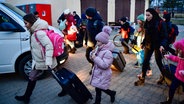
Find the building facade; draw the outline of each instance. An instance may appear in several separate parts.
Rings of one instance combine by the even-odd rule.
[[[51,5],[51,14],[52,22],[51,20],[52,25],[57,27],[58,26],[57,21],[58,18],[61,14],[66,8],[69,8],[71,12],[76,11],[79,16],[82,14],[80,13],[84,13],[87,8],[90,7],[95,7],[99,12],[105,22],[115,22],[120,18],[123,16],[125,16],[129,18],[131,22],[134,22],[136,18],[136,16],[140,14],[145,12],[145,8],[146,10],[149,6],[149,0],[43,0],[4,0],[4,1],[14,5],[17,6],[28,4],[47,4]]]

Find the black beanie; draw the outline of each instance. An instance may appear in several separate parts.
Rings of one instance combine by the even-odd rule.
[[[36,22],[37,19],[35,15],[31,13],[26,15],[23,17],[24,20],[28,22],[32,25]]]
[[[86,13],[87,16],[92,17],[97,13],[96,9],[92,7],[88,7],[90,8],[87,8],[85,13]]]
[[[127,18],[126,17],[122,17],[120,20],[124,22],[128,21],[127,20]]]

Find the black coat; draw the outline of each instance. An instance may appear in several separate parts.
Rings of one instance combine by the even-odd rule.
[[[98,33],[102,31],[103,25],[102,19],[100,15],[96,12],[96,14],[91,18],[93,19],[88,19],[87,27],[88,33],[89,31],[88,38],[88,42],[90,42],[94,44],[94,47],[96,45],[96,41],[95,38]],[[95,27],[94,22],[97,20],[96,26]]]
[[[145,29],[145,37],[142,44],[147,48],[155,49],[159,49],[160,46],[164,46],[164,48],[166,48],[168,39],[168,36],[166,24],[165,22],[161,20],[156,20],[158,21],[151,21],[147,22],[149,21],[146,22],[144,27]]]

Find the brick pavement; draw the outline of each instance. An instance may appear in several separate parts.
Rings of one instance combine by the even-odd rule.
[[[133,54],[124,55],[124,56],[127,62],[127,64],[123,72],[120,72],[116,70],[113,70],[112,80],[110,89],[116,90],[117,92],[116,99],[114,104],[159,104],[160,101],[164,101],[166,98],[168,90],[168,88],[165,84],[163,85],[157,85],[156,82],[159,77],[160,73],[158,68],[155,63],[154,58],[152,59],[151,63],[151,67],[153,70],[153,76],[146,78],[145,86],[141,86],[135,87],[133,82],[137,80],[136,75],[140,73],[142,69],[137,69],[133,68],[133,64],[135,63],[135,55]],[[70,96],[59,97],[58,98],[57,93],[61,91],[61,88],[57,82],[49,75],[47,75],[47,77],[43,79],[38,81],[35,89],[31,98],[30,104],[75,104],[75,103],[71,98]],[[15,100],[14,97],[15,95],[19,95],[23,94],[27,84],[27,82],[15,74],[6,74],[4,75],[0,75],[0,104],[23,104],[20,102]],[[63,66],[70,69],[77,74],[77,75],[87,87],[92,94],[95,99],[95,91],[93,87],[89,85],[89,80],[90,78],[89,73],[88,75],[91,66],[88,63],[85,58],[85,47],[81,48],[79,48],[76,53],[77,54],[70,54],[70,55],[67,61]],[[103,93],[102,96],[102,100],[101,104],[110,104],[110,100],[109,96]],[[184,95],[179,94],[175,94],[175,98],[174,99],[173,104],[177,104],[178,102],[184,98]],[[178,39],[180,39],[184,37],[184,33],[183,32],[179,35]],[[94,100],[93,98],[93,100],[89,100],[86,104],[93,104]],[[179,28],[183,28],[184,30],[184,26],[180,26]]]

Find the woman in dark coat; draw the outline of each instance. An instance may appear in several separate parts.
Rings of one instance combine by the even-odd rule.
[[[92,67],[94,63],[93,62],[89,57],[90,52],[94,49],[95,46],[97,41],[95,39],[96,35],[100,32],[102,31],[103,25],[102,19],[101,17],[97,12],[95,8],[91,7],[87,8],[85,12],[86,14],[86,16],[88,20],[87,25],[87,29],[88,33],[87,36],[88,38],[87,43],[86,54],[86,58],[88,61],[88,62],[92,64]],[[90,73],[91,75],[91,70]]]
[[[155,59],[161,73],[163,76],[162,70],[163,66],[162,61],[162,57],[161,53],[164,49],[165,46],[166,48],[168,35],[167,32],[166,23],[161,19],[156,11],[152,8],[148,8],[146,11],[146,21],[144,26],[145,30],[145,37],[143,41],[142,46],[144,47],[145,53],[142,69],[142,77],[138,78],[140,79],[133,84],[136,86],[144,85],[146,73],[149,66],[150,59],[154,51],[155,56]]]

